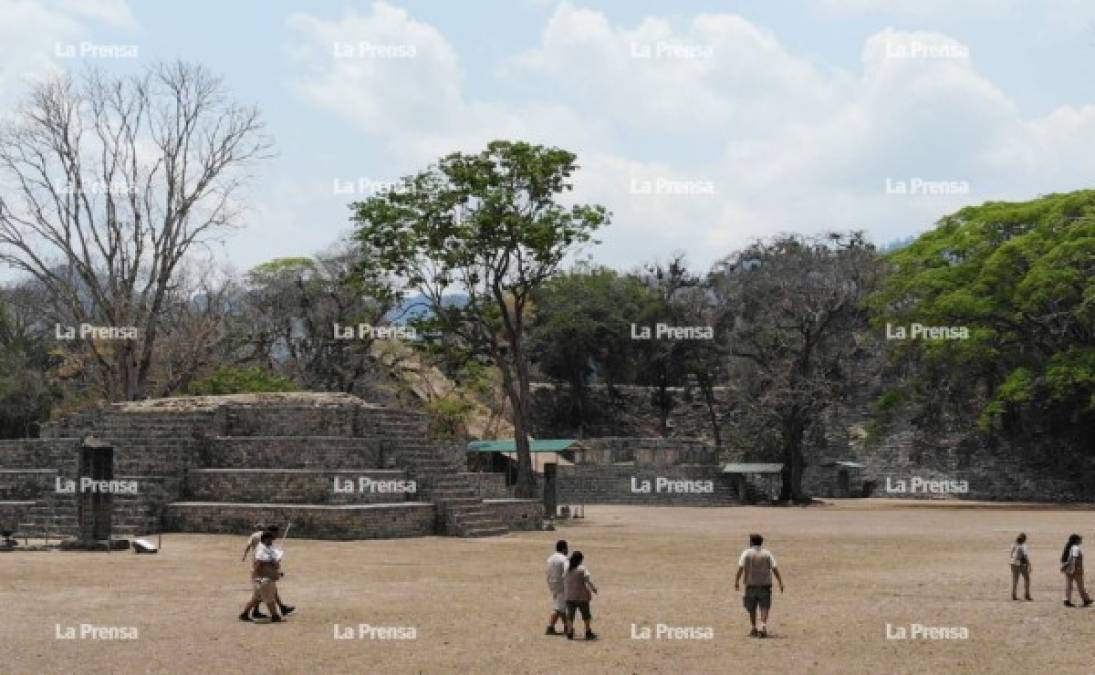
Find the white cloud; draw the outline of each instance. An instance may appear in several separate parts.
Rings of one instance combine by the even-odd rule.
[[[0,110],[5,110],[20,97],[27,82],[39,79],[59,69],[56,51],[57,45],[89,40],[90,31],[102,25],[133,29],[138,26],[124,0],[65,0],[57,3],[41,2],[37,0],[0,0],[0,43],[3,47],[3,57],[0,61]]]
[[[137,28],[137,22],[125,0],[62,0],[60,5],[66,12],[85,17],[99,23],[110,25],[125,29],[132,30]]]
[[[359,124],[363,131],[382,139],[398,166],[414,169],[453,149],[476,150],[493,137],[516,137],[563,146],[578,153],[581,168],[573,198],[605,204],[616,215],[594,257],[625,267],[683,248],[696,264],[706,264],[753,238],[783,232],[813,233],[829,228],[864,228],[880,241],[906,236],[965,204],[1000,198],[1021,199],[1085,186],[1095,167],[1095,106],[1063,107],[1041,118],[1024,118],[1011,98],[976,69],[976,55],[945,33],[884,29],[863,44],[861,68],[846,71],[813,62],[781,43],[777,36],[733,14],[701,14],[681,23],[650,17],[629,26],[612,23],[605,14],[563,2],[549,17],[537,47],[516,55],[499,69],[504,82],[536,82],[541,100],[469,97],[458,54],[441,32],[384,3],[374,4],[370,13],[327,22],[301,13],[290,19],[298,66],[297,88],[308,100]],[[330,50],[337,41],[416,45],[415,59],[335,59]],[[897,195],[886,192],[887,181],[940,181],[943,194]]]

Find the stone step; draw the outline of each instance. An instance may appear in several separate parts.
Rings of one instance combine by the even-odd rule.
[[[498,527],[480,528],[465,531],[459,536],[471,538],[476,538],[505,535],[509,533],[509,529],[503,526]]]
[[[164,519],[165,531],[205,532],[246,535],[252,531],[255,523],[280,522],[292,521],[293,537],[344,540],[405,537],[430,535],[435,533],[436,509],[433,504],[422,502],[404,502],[397,504],[338,505],[204,502],[175,502],[167,506]]]

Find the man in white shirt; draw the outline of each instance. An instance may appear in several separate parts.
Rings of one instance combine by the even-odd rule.
[[[254,548],[254,560],[251,577],[254,587],[252,598],[239,617],[243,622],[267,616],[257,611],[260,603],[265,603],[270,612],[271,623],[283,621],[278,610],[287,615],[296,608],[281,603],[276,582],[281,578],[280,563],[284,555],[283,551],[272,546],[276,534],[268,530],[260,534],[259,543]]]
[[[271,532],[275,539],[280,535],[280,529],[278,525],[271,525],[263,529],[253,532],[250,536],[241,560],[246,561],[248,555],[252,554],[259,544],[261,537],[264,532]]]
[[[745,586],[743,603],[750,617],[752,628],[749,636],[767,638],[767,621],[771,603],[772,576],[778,581],[781,594],[784,590],[784,585],[774,557],[769,550],[762,548],[763,538],[760,534],[750,534],[750,547],[743,552],[739,560],[735,581],[735,590],[740,590],[740,583],[744,576]],[[760,625],[758,630],[757,617],[758,607],[760,611]]]
[[[565,629],[567,628],[565,616],[566,606],[564,587],[564,582],[568,561],[567,555],[568,551],[568,544],[564,539],[556,542],[556,551],[547,559],[546,568],[546,574],[547,584],[552,597],[552,612],[550,616],[549,624],[545,632],[546,635],[556,635],[560,634],[555,627],[557,620],[563,619]]]

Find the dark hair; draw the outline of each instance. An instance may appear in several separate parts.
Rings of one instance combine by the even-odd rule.
[[[1028,536],[1024,533],[1020,533],[1017,537],[1016,539],[1016,543],[1020,543],[1020,544],[1026,541],[1027,537]]]
[[[268,530],[263,532],[260,536],[260,541],[273,540],[275,534]]]
[[[568,544],[566,540],[558,540],[556,544],[556,551],[562,553],[566,553],[568,549]]]
[[[1067,563],[1070,556],[1070,550],[1073,545],[1079,544],[1082,539],[1080,535],[1074,533],[1070,535],[1062,553],[1061,559],[1061,563]]]
[[[750,545],[754,546],[758,546],[762,545],[764,540],[763,536],[758,533],[754,533],[749,536]]]
[[[576,550],[571,554],[569,559],[568,570],[574,570],[583,563],[584,557],[581,551]]]

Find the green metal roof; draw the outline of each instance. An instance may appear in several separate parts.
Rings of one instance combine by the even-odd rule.
[[[530,449],[532,453],[560,452],[575,449],[579,444],[577,440],[555,439],[535,440],[530,442]],[[468,442],[467,452],[516,452],[515,442],[512,438],[507,440],[479,441]]]

